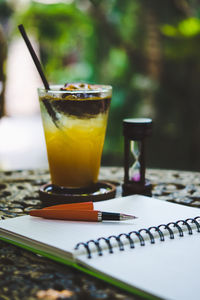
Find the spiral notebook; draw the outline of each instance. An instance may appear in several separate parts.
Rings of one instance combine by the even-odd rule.
[[[200,228],[200,213],[199,209],[171,203],[143,196],[136,195],[94,203],[95,209],[105,211],[126,213],[136,215],[138,219],[124,221],[92,222],[84,222],[53,220],[49,220],[36,217],[24,216],[0,221],[0,238],[6,241],[72,266],[126,290],[148,299],[171,299],[184,300],[200,298],[199,279]]]

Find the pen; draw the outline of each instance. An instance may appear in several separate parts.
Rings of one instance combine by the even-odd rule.
[[[78,221],[89,221],[100,222],[105,220],[116,221],[120,221],[133,219],[137,218],[134,216],[120,213],[104,212],[96,210],[68,210],[62,209],[64,210],[49,209],[51,210],[37,209],[39,210],[34,210],[30,211],[30,215],[33,216],[45,218],[50,219],[71,220]]]

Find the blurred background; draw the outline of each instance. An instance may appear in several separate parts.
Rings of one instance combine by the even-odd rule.
[[[154,125],[152,137],[148,139],[147,156],[147,166],[153,168],[161,168],[200,171],[200,2],[196,0],[170,0],[166,1],[154,0],[67,0],[63,1],[37,0],[33,1],[23,0],[0,0],[0,158],[0,169],[14,169],[47,167],[47,160],[44,139],[39,110],[36,88],[42,84],[28,51],[17,29],[17,25],[23,23],[25,28],[44,67],[45,73],[50,83],[63,84],[67,82],[80,81],[94,83],[111,84],[113,88],[113,97],[110,112],[107,132],[102,161],[102,165],[114,165],[121,166],[123,162],[123,150],[122,119],[130,117],[149,117],[153,119]]]

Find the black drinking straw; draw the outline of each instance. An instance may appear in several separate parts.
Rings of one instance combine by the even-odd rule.
[[[43,82],[44,86],[46,90],[50,90],[49,84],[48,83],[43,71],[42,68],[41,64],[34,50],[26,33],[23,25],[22,24],[18,26],[18,28],[26,44],[34,62],[37,69]]]

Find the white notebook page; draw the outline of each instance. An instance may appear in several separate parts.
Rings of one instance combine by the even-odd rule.
[[[174,240],[166,238],[164,243],[157,240],[155,244],[150,244],[147,240],[144,247],[137,244],[135,248],[133,249],[126,247],[125,251],[119,251],[119,249],[114,249],[114,253],[110,254],[104,249],[102,257],[92,253],[92,258],[88,260],[87,255],[79,255],[80,264],[87,265],[90,269],[99,270],[102,274],[110,276],[110,277],[123,282],[130,286],[134,286],[138,289],[162,298],[164,299],[183,300],[200,300],[199,279],[199,261],[198,261],[200,245],[200,233],[195,233],[190,236],[186,233],[185,233],[183,238],[176,236]]]
[[[19,235],[27,237],[38,242],[53,246],[68,252],[74,252],[75,245],[79,242],[86,241],[89,239],[96,239],[102,236],[108,236],[112,234],[120,234],[122,231],[127,233],[132,230],[137,230],[141,228],[146,228],[153,225],[158,225],[162,223],[167,223],[171,221],[175,221],[181,218],[184,219],[197,216],[200,212],[199,209],[186,207],[186,206],[174,204],[155,199],[142,196],[135,195],[126,197],[94,203],[94,208],[98,210],[114,212],[119,212],[136,215],[138,219],[124,221],[92,222],[62,221],[64,220],[50,220],[37,217],[26,216],[3,220],[0,221],[0,236],[1,234],[1,228]]]

